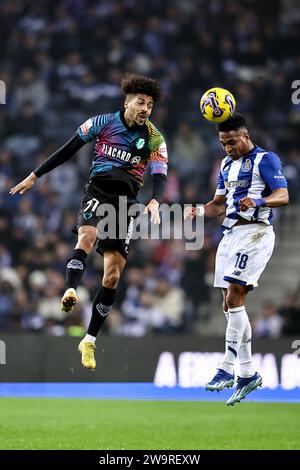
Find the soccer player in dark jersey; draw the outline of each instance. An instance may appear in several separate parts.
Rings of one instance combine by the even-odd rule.
[[[101,204],[110,203],[116,208],[118,221],[118,206],[119,196],[127,196],[127,209],[136,202],[136,196],[143,183],[143,178],[147,164],[150,162],[153,185],[152,198],[144,212],[149,213],[154,224],[160,223],[159,204],[162,198],[166,181],[168,157],[164,137],[149,120],[153,105],[160,97],[160,86],[155,80],[135,74],[126,74],[120,85],[125,96],[124,111],[92,117],[82,124],[68,142],[53,154],[25,179],[10,190],[10,194],[23,194],[35,184],[35,180],[67,161],[86,143],[96,139],[94,154],[88,183],[85,187],[77,223],[78,240],[72,255],[67,263],[66,274],[66,290],[62,298],[61,307],[63,312],[71,312],[78,300],[76,290],[86,267],[87,256],[97,241],[97,251],[104,256],[104,273],[102,282],[93,301],[91,319],[86,335],[79,345],[79,350],[82,355],[82,365],[93,370],[96,366],[94,354],[96,337],[112,307],[120,277],[126,263],[133,221],[132,217],[127,217],[127,228],[128,233],[126,238],[97,239],[97,226],[100,220],[96,210]]]

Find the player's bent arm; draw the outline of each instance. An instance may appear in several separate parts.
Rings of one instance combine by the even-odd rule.
[[[153,173],[152,176],[153,185],[152,198],[144,210],[144,214],[150,212],[151,216],[151,221],[155,224],[160,224],[159,204],[162,200],[166,185],[167,176],[163,173]]]
[[[278,207],[289,204],[289,196],[288,189],[286,188],[279,188],[275,190],[274,190],[270,196],[264,198],[266,206],[271,208]]]
[[[152,195],[152,199],[155,199],[159,204],[162,200],[163,196],[165,190],[167,178],[165,174],[162,174],[158,173],[156,174],[152,174],[153,188]]]
[[[226,199],[225,195],[215,195],[213,200],[204,205],[204,213],[205,217],[213,218],[224,214],[226,210]]]
[[[159,202],[155,199],[151,199],[151,200],[145,208],[143,214],[148,214],[149,212],[151,216],[150,220],[155,224],[160,224],[159,204]]]
[[[264,198],[256,199],[248,197],[242,198],[239,202],[240,208],[243,212],[248,210],[249,208],[262,207],[266,206],[272,208],[283,206],[288,204],[289,200],[288,188],[276,188],[271,194],[271,195]]]

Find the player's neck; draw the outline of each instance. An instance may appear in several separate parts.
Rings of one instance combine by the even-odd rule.
[[[125,110],[124,114],[123,115],[125,122],[127,126],[127,127],[131,128],[137,126],[136,122],[129,116],[128,115]]]
[[[249,153],[254,149],[255,146],[250,140],[249,143],[247,147],[246,146],[244,154],[243,156],[247,155]]]
[[[252,142],[248,142],[250,143],[242,150],[244,150],[242,154],[240,156],[234,157],[230,157],[234,160],[240,160],[238,159],[242,158],[251,152],[255,147],[255,146]]]

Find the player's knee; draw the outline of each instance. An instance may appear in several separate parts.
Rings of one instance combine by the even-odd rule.
[[[229,309],[237,307],[239,305],[239,301],[238,297],[235,296],[231,294],[228,294],[227,297],[226,301],[228,308]]]
[[[81,233],[78,238],[78,243],[79,247],[88,253],[91,251],[92,251],[94,244],[96,240],[96,234],[95,234],[90,231],[86,231],[86,232]]]
[[[229,309],[239,307],[243,301],[244,296],[242,292],[240,290],[240,286],[238,285],[231,285],[226,296],[226,302],[227,306]]]
[[[108,288],[115,289],[118,285],[120,277],[120,271],[118,266],[111,266],[105,273],[103,279],[103,285]]]

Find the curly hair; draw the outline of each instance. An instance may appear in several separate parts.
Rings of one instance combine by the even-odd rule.
[[[132,94],[144,94],[152,97],[154,102],[158,102],[161,97],[161,92],[160,87],[157,81],[151,78],[140,75],[133,73],[127,73],[122,80],[121,85],[122,90],[125,95]]]
[[[223,132],[236,131],[242,128],[246,128],[247,130],[247,124],[245,119],[243,115],[236,112],[233,116],[226,120],[216,125],[216,127],[219,132]]]

